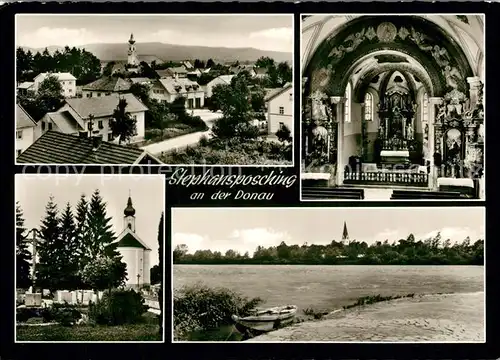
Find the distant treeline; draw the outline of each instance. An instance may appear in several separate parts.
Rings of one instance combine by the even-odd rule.
[[[305,244],[301,246],[297,245],[287,245],[284,241],[278,246],[268,247],[258,246],[252,256],[247,252],[242,255],[232,249],[223,254],[217,251],[205,250],[199,250],[192,254],[188,254],[189,248],[185,245],[178,245],[173,252],[173,264],[235,264],[276,265],[288,264],[321,265],[484,265],[484,240],[480,239],[472,243],[469,237],[460,243],[452,244],[450,240],[443,240],[439,232],[435,237],[423,240],[416,241],[414,235],[410,234],[406,239],[401,239],[392,243],[387,240],[383,242],[379,241],[369,246],[366,242],[351,241],[347,243],[338,242],[334,240],[328,245]]]
[[[38,52],[34,54],[29,50],[27,51],[20,47],[16,48],[16,69],[18,82],[28,81],[32,81],[37,74],[48,72],[68,72],[75,76],[78,82],[85,84],[98,78],[101,74],[101,67],[100,60],[92,53],[80,48],[66,46],[62,51],[57,50],[51,54],[46,47],[42,53]]]

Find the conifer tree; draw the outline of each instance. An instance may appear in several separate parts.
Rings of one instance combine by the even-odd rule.
[[[27,288],[32,285],[30,273],[31,259],[31,254],[28,249],[28,241],[26,238],[26,234],[25,221],[23,215],[23,211],[18,201],[16,204],[16,287],[21,288]]]
[[[160,327],[159,332],[160,336],[163,336],[163,265],[164,267],[163,260],[163,254],[164,232],[164,216],[163,212],[162,212],[159,224],[158,233],[158,242],[159,248],[158,252],[159,256],[159,267],[161,276],[159,292],[158,293],[158,299],[160,310],[159,323]]]
[[[45,209],[45,214],[40,227],[40,240],[37,247],[39,259],[36,269],[36,276],[37,284],[43,288],[49,289],[52,293],[57,290],[60,284],[60,279],[65,275],[62,273],[61,258],[62,247],[61,238],[61,231],[58,216],[58,206],[54,203],[54,199],[51,195]]]
[[[79,270],[78,243],[75,221],[70,203],[67,203],[65,208],[60,218],[61,254],[61,269],[64,275],[64,276],[61,280],[61,286],[67,289],[75,289],[79,288],[80,284],[78,273]]]
[[[78,247],[77,253],[80,259],[80,269],[82,269],[87,263],[91,257],[90,248],[90,238],[88,228],[88,222],[89,204],[85,194],[82,194],[76,206],[75,221],[76,231],[76,235],[79,246]]]
[[[122,257],[117,248],[116,237],[112,229],[110,222],[111,218],[106,215],[106,205],[101,196],[99,190],[96,189],[92,195],[92,197],[89,203],[89,208],[87,226],[88,237],[89,242],[90,258],[93,259],[103,256],[111,258],[115,261],[115,265],[111,271],[113,271],[114,285],[117,286],[122,283],[126,276],[126,264],[121,261]]]

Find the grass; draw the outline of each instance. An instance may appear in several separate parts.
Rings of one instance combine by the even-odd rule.
[[[368,305],[380,302],[393,300],[403,298],[412,298],[416,295],[413,293],[405,295],[387,296],[383,296],[379,294],[378,295],[370,296],[366,296],[358,298],[356,302],[350,305],[344,306],[343,309],[349,309],[354,307]]]
[[[135,325],[112,326],[99,326],[81,325],[70,327],[66,327],[58,325],[49,326],[17,327],[16,332],[16,340],[19,341],[108,341],[162,341],[161,337],[159,333],[159,326],[151,324],[133,324]]]

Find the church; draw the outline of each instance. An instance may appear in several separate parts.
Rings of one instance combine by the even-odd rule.
[[[325,199],[410,200],[427,199],[484,199],[484,20],[482,15],[302,15],[302,62],[301,172],[302,200]]]
[[[117,238],[118,250],[122,256],[122,260],[127,266],[127,273],[126,286],[140,288],[150,284],[150,258],[151,250],[136,232],[135,214],[136,210],[134,209],[131,197],[129,195],[126,208],[124,209],[123,230]]]

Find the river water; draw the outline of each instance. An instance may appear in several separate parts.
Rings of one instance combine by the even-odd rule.
[[[484,266],[373,266],[369,265],[351,266],[272,265],[175,265],[173,271],[173,285],[175,290],[185,285],[200,283],[213,287],[226,287],[249,297],[261,297],[265,302],[260,306],[274,306],[288,304],[293,304],[299,307],[298,315],[303,309],[311,308],[317,311],[331,311],[353,303],[360,297],[380,294],[384,296],[406,295],[410,293],[421,294],[452,293],[471,293],[484,291]]]

